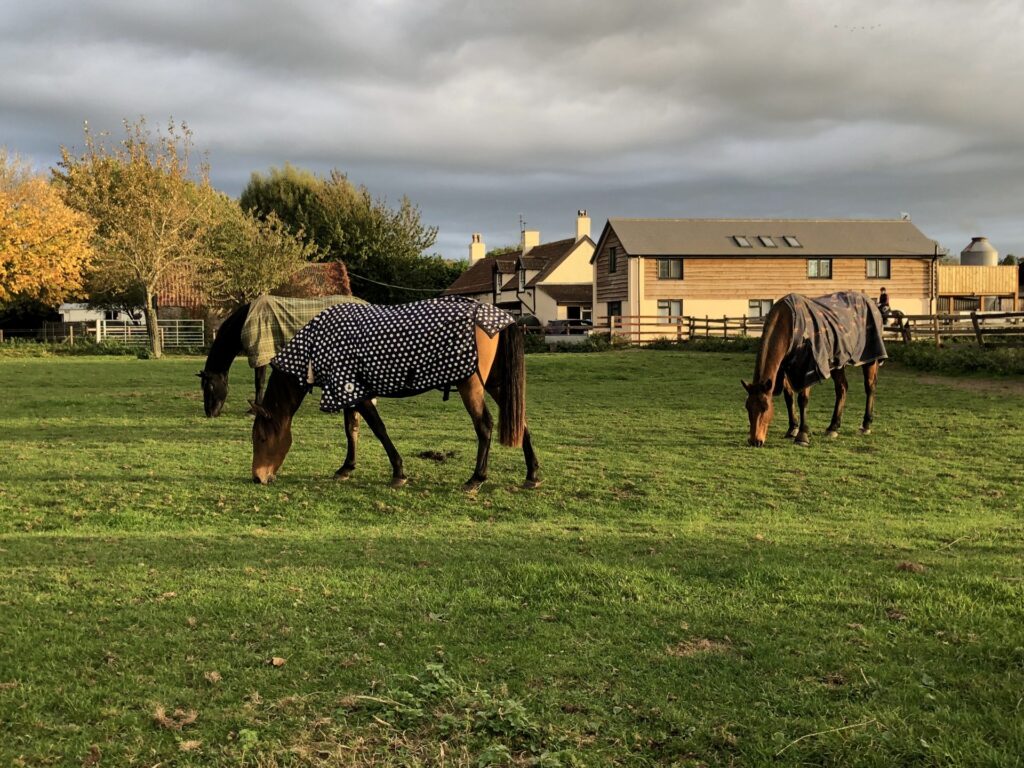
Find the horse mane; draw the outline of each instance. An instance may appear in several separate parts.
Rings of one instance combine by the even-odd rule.
[[[755,364],[753,384],[758,384],[769,378],[775,384],[779,369],[791,342],[793,324],[791,308],[781,299],[773,305],[765,321]],[[789,320],[789,329],[785,328],[785,319]]]
[[[225,318],[219,327],[210,349],[205,366],[205,370],[214,373],[227,373],[235,357],[242,351],[241,338],[241,333],[251,305],[247,303],[241,305]]]
[[[277,429],[286,419],[290,419],[298,409],[309,390],[307,386],[295,376],[285,372],[272,369],[262,403],[262,408],[269,413],[269,418]]]

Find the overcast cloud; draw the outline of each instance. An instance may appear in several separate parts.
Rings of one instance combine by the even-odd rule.
[[[1024,6],[1020,0],[803,0],[703,0],[643,2],[378,0],[358,2],[239,0],[177,0],[171,3],[124,0],[0,2],[0,143],[45,167],[54,164],[60,144],[81,145],[83,120],[97,130],[119,130],[122,117],[187,120],[211,160],[214,185],[237,196],[251,173],[289,162],[324,173],[335,167],[394,202],[404,193],[422,208],[425,222],[439,226],[438,252],[464,259],[472,231],[482,232],[489,248],[517,242],[520,215],[548,241],[572,235],[576,208],[589,208],[596,232],[612,216],[897,217],[906,210],[923,232],[957,253],[973,235],[986,234],[1001,252],[1024,255],[1024,98]]]

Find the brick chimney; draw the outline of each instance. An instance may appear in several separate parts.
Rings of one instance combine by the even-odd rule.
[[[586,209],[579,209],[577,214],[576,227],[576,240],[578,241],[585,237],[589,237],[591,232],[591,222]]]
[[[470,266],[483,259],[486,253],[486,247],[482,239],[481,233],[473,233],[471,237],[471,242],[469,246],[469,262]]]

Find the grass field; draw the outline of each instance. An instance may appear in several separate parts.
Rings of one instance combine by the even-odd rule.
[[[0,765],[541,765],[1023,765],[1024,757],[1024,386],[1017,380],[943,379],[886,366],[881,373],[875,433],[857,435],[864,396],[854,375],[844,434],[833,442],[820,437],[831,412],[831,386],[817,389],[811,402],[814,444],[804,451],[783,440],[777,423],[764,450],[748,449],[740,376],[749,376],[753,355],[627,351],[594,355],[542,355],[529,357],[529,414],[546,484],[534,493],[517,489],[525,472],[520,452],[495,446],[489,482],[473,497],[459,490],[471,473],[475,444],[462,404],[432,395],[380,404],[392,436],[405,457],[410,486],[391,492],[385,454],[364,428],[359,468],[349,484],[329,479],[343,458],[341,419],[320,414],[308,401],[296,421],[294,446],[276,485],[258,488],[249,481],[248,369],[237,367],[225,416],[204,419],[193,359],[24,359],[0,361],[0,753]],[[444,463],[417,457],[425,451],[456,452]]]

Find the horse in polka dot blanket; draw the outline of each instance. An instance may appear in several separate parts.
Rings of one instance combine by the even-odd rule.
[[[525,368],[523,334],[511,315],[495,307],[462,297],[450,296],[400,305],[341,304],[325,310],[303,327],[270,363],[273,371],[262,403],[251,403],[256,418],[253,428],[253,480],[262,484],[273,481],[291,445],[290,421],[308,391],[314,387],[321,389],[320,410],[344,413],[348,450],[345,462],[335,473],[336,479],[347,480],[355,467],[359,416],[363,418],[384,447],[392,464],[392,486],[406,483],[402,459],[390,439],[374,403],[377,397],[406,397],[432,390],[456,388],[473,420],[478,440],[476,468],[464,487],[471,491],[485,481],[493,422],[483,395],[488,392],[499,406],[499,440],[503,445],[523,447],[527,468],[526,488],[539,486],[539,468],[525,421]]]

